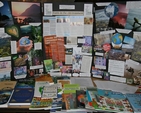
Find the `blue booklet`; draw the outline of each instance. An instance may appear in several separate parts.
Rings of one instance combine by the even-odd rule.
[[[126,96],[132,107],[135,113],[136,112],[140,112],[141,113],[141,94],[126,94]]]
[[[15,88],[12,96],[9,102],[9,105],[30,105],[31,102],[34,95],[34,89],[32,88]]]

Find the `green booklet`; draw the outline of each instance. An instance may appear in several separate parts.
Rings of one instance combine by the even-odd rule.
[[[63,93],[65,94],[70,93],[76,93],[76,90],[80,90],[80,85],[78,84],[64,84],[64,89]]]

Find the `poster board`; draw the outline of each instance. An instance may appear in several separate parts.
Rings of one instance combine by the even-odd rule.
[[[25,78],[29,78],[37,74],[39,74],[43,72],[43,67],[42,38],[42,18],[41,3],[39,2],[26,2],[6,1],[4,0],[0,1],[1,7],[1,22],[0,26],[1,28],[1,35],[2,35],[0,39],[2,44],[1,47],[1,54],[3,54],[5,50],[5,55],[1,56],[1,66],[2,64],[1,69],[7,68],[6,69],[7,73],[9,73],[11,80],[16,80]],[[6,76],[9,74],[5,75]]]
[[[140,57],[141,59],[140,52],[140,36],[141,30],[140,21],[141,23],[140,16],[140,7],[141,2],[139,1],[120,1],[106,2],[102,1],[104,2],[95,2],[94,5],[94,10],[95,8],[94,15],[95,20],[94,29],[94,60],[92,68],[92,76],[95,77],[101,78],[106,80],[110,80],[131,84],[140,84],[141,77],[140,74],[141,68],[140,64],[141,62]]]
[[[46,71],[51,73],[51,75],[59,75],[58,71],[59,73],[60,71],[60,75],[75,76],[85,76],[90,77],[91,75],[91,71],[92,51],[92,46],[93,42],[92,38],[93,32],[93,4],[91,3],[44,3],[43,6],[43,34],[44,42],[43,42],[45,54],[45,58],[44,63]],[[51,69],[47,69],[49,62],[53,65],[49,67]]]

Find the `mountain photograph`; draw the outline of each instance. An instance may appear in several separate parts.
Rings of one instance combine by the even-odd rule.
[[[12,14],[14,18],[14,22],[17,24],[24,25],[28,25],[30,23],[37,22],[41,22],[41,10],[40,3],[24,2],[12,2],[11,4],[12,10]],[[18,7],[15,7],[16,6]]]

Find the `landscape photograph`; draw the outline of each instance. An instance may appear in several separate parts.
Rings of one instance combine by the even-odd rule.
[[[22,2],[11,2],[12,12],[12,14],[14,18],[14,22],[15,24],[24,25],[29,25],[27,24],[31,23],[41,22],[41,10],[40,3],[24,2],[20,3]]]
[[[3,0],[5,1],[0,1],[0,27],[5,27],[6,26],[13,25],[13,19],[10,8],[9,7],[8,1]]]

